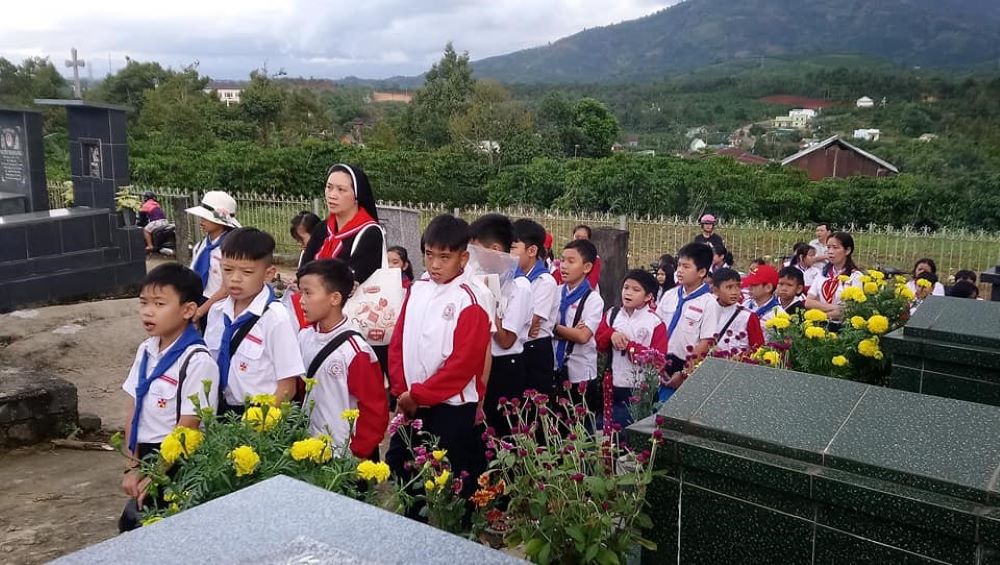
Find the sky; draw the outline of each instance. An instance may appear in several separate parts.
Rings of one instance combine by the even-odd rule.
[[[76,0],[14,0],[3,5],[0,55],[18,63],[27,56],[50,56],[65,75],[71,72],[62,65],[73,46],[87,65],[80,75],[98,78],[125,65],[125,56],[142,61],[154,61],[177,68],[197,62],[199,71],[214,78],[245,79],[251,70],[263,67],[274,73],[283,68],[290,76],[386,78],[421,74],[440,57],[445,44],[451,40],[458,51],[468,51],[473,60],[543,45],[587,28],[611,24],[650,14],[679,0],[337,0],[325,2],[317,0],[169,0],[165,2],[118,0],[83,2]]]

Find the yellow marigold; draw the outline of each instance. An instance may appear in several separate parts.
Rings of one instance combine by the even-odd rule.
[[[925,279],[917,279],[916,284],[919,287],[927,289],[932,287],[933,285],[929,280]]]
[[[233,462],[237,477],[240,477],[253,474],[260,463],[260,457],[252,447],[246,445],[242,445],[230,451],[229,457]]]
[[[250,404],[256,406],[278,406],[278,402],[274,394],[258,394],[250,397]]]
[[[817,309],[810,309],[805,312],[804,316],[805,320],[812,322],[823,322],[828,320],[827,314],[821,310]]]
[[[160,449],[160,453],[166,463],[171,464],[177,461],[180,457],[189,457],[201,444],[204,437],[200,430],[190,428],[182,426],[178,426],[161,442]]]
[[[903,285],[896,286],[896,295],[906,300],[911,301],[915,298],[915,295],[911,289],[907,286]]]
[[[894,279],[897,284],[904,284],[907,282],[905,277],[901,275],[896,275],[895,274]]]
[[[879,286],[874,282],[866,282],[863,286],[863,290],[865,294],[877,294],[879,290]]]
[[[868,275],[873,279],[877,281],[881,281],[885,280],[886,276],[883,272],[876,270],[872,269],[867,271]]]
[[[317,378],[307,378],[309,377],[303,379],[305,384],[305,392],[307,393],[311,392],[314,387],[316,386],[317,382]]]
[[[781,358],[779,353],[776,351],[767,351],[762,355],[762,359],[768,363],[773,366],[777,366],[779,363]]]
[[[848,361],[846,357],[842,355],[839,355],[832,358],[832,364],[837,367],[843,367],[848,365]]]
[[[842,274],[838,276],[838,280],[843,283],[850,281],[850,276],[848,275]]]
[[[889,329],[889,320],[885,316],[876,314],[876,315],[871,316],[867,322],[867,329],[872,333],[878,335],[886,333]]]
[[[176,437],[172,435],[168,435],[160,444],[160,455],[167,464],[172,464],[178,460],[182,453],[183,449],[180,443]]]
[[[850,318],[850,323],[854,329],[861,329],[865,327],[867,322],[864,317],[856,315]]]
[[[872,277],[868,275],[862,275],[859,279],[863,284],[868,283],[873,281]]]
[[[880,354],[881,354],[878,344],[877,338],[869,338],[859,342],[857,350],[860,354],[866,357],[873,358]]]
[[[435,484],[437,488],[444,488],[446,487],[451,476],[451,472],[446,469],[439,475],[435,479]]]
[[[829,332],[827,335],[828,338],[832,340],[837,340],[838,338],[838,334],[834,332]]]
[[[814,339],[821,339],[826,336],[826,332],[823,328],[817,327],[810,327],[806,328],[804,333],[807,338]]]
[[[309,459],[316,463],[324,463],[328,461],[332,458],[332,452],[328,442],[320,438],[308,438],[293,443],[290,449],[290,455],[294,460],[299,461]]]
[[[424,487],[426,492],[429,493],[433,492],[435,487],[435,482],[429,479],[425,482]]]
[[[790,320],[787,316],[785,317],[781,317],[777,316],[768,320],[765,324],[766,328],[781,329],[787,329],[790,325]]]
[[[357,409],[344,409],[341,414],[341,418],[349,422],[353,422],[357,420],[361,412]]]
[[[790,319],[790,315],[785,311],[780,309],[776,309],[774,316],[775,318]]]
[[[281,417],[281,412],[280,408],[269,406],[251,406],[244,412],[243,421],[250,423],[251,427],[259,432],[272,429],[279,421]]]
[[[447,452],[447,450],[436,450],[432,451],[432,456],[436,461],[440,461],[446,456]]]
[[[845,301],[854,301],[860,303],[866,302],[867,298],[863,290],[856,287],[847,287],[842,290],[841,295],[841,299]]]
[[[383,462],[376,463],[369,460],[364,460],[359,463],[357,467],[357,474],[359,478],[368,481],[375,480],[377,484],[383,482],[389,478],[390,474],[389,466]]]

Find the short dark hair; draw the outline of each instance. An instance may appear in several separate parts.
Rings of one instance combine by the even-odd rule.
[[[724,245],[719,245],[717,246],[712,246],[713,251],[713,255],[720,255],[724,257],[728,255],[729,251]]]
[[[401,272],[412,281],[414,278],[414,274],[412,264],[408,256],[408,252],[403,246],[392,246],[387,249],[387,252],[393,252],[400,256],[400,258],[407,266]]]
[[[967,270],[963,269],[956,272],[953,278],[957,281],[961,281],[964,280],[972,282],[974,284],[977,282],[978,278],[976,273],[971,270]]]
[[[271,235],[256,228],[245,227],[236,229],[226,235],[221,247],[222,257],[240,260],[263,261],[272,263],[275,246],[275,240]]]
[[[300,279],[308,275],[316,275],[321,279],[324,287],[330,293],[339,292],[344,302],[351,296],[354,286],[354,275],[347,263],[338,259],[330,259],[326,260],[314,260],[301,267],[297,272],[296,277]]]
[[[584,262],[594,263],[596,261],[598,253],[596,248],[593,243],[588,240],[574,240],[567,243],[564,247],[565,250],[574,249],[580,254]]]
[[[789,266],[782,268],[779,272],[779,279],[784,278],[792,279],[799,285],[804,286],[805,284],[803,272],[795,266]]]
[[[689,259],[694,263],[697,270],[708,270],[711,266],[714,253],[714,249],[709,245],[702,243],[690,243],[683,246],[678,252],[677,256],[678,262],[682,259]]]
[[[145,276],[140,285],[141,290],[148,287],[171,287],[178,293],[181,303],[198,302],[202,296],[204,291],[201,277],[191,269],[178,263],[166,263],[156,267]]]
[[[916,277],[916,280],[926,280],[931,281],[932,285],[937,283],[939,280],[935,272],[924,272]]]
[[[733,281],[738,284],[741,283],[741,279],[740,275],[736,270],[728,268],[722,268],[712,274],[713,285],[718,287],[725,282],[729,281]]]
[[[592,236],[592,231],[591,227],[585,224],[579,224],[573,228],[573,232],[574,234],[579,230],[583,229],[587,234],[587,239],[590,239]]]
[[[827,230],[832,231],[832,226],[829,222],[825,222],[821,221],[816,223],[815,227],[818,228],[822,226],[827,228]]]
[[[511,220],[507,216],[497,213],[490,213],[477,218],[469,227],[469,232],[470,238],[485,246],[495,244],[499,244],[505,252],[509,252],[513,241],[513,228]]]
[[[318,215],[308,211],[301,211],[291,219],[290,233],[293,239],[300,242],[300,238],[297,232],[297,228],[301,225],[305,230],[306,232],[311,233],[316,226],[322,221]]]
[[[537,246],[539,256],[543,256],[545,252],[544,245],[546,233],[544,227],[540,224],[530,219],[520,219],[513,222],[512,226],[513,230],[513,241],[523,243],[526,247]]]
[[[646,293],[656,296],[658,287],[659,286],[653,274],[643,269],[632,269],[626,273],[623,281],[632,280],[640,284]]]
[[[977,298],[979,291],[976,285],[966,280],[958,281],[950,288],[949,296],[960,298]]]
[[[930,268],[930,272],[936,274],[937,270],[936,262],[930,258],[921,258],[916,261],[914,265],[914,273],[917,267],[921,264],[927,264]]]
[[[421,237],[421,251],[425,252],[427,246],[446,249],[450,251],[466,251],[470,240],[469,225],[466,221],[449,214],[441,214],[431,220]]]

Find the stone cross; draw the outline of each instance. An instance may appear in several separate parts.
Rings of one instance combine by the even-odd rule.
[[[79,69],[85,66],[85,61],[77,58],[77,50],[75,47],[71,49],[71,55],[72,59],[65,61],[65,67],[73,69],[74,83],[74,94],[76,98],[81,99],[82,95],[79,74]]]

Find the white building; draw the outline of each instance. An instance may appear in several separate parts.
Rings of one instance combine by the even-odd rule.
[[[879,129],[873,129],[867,128],[865,129],[858,129],[854,130],[853,137],[855,139],[875,142],[879,142],[880,135],[881,133]]]
[[[235,105],[240,103],[241,93],[247,83],[236,81],[211,81],[205,87],[204,92],[210,94],[214,91],[219,100],[229,106]]]
[[[814,119],[817,115],[817,111],[810,109],[794,109],[789,112],[787,116],[776,116],[772,122],[775,129],[794,129],[801,130],[808,129]]]
[[[856,102],[856,108],[874,108],[874,100],[867,96],[859,98]]]

